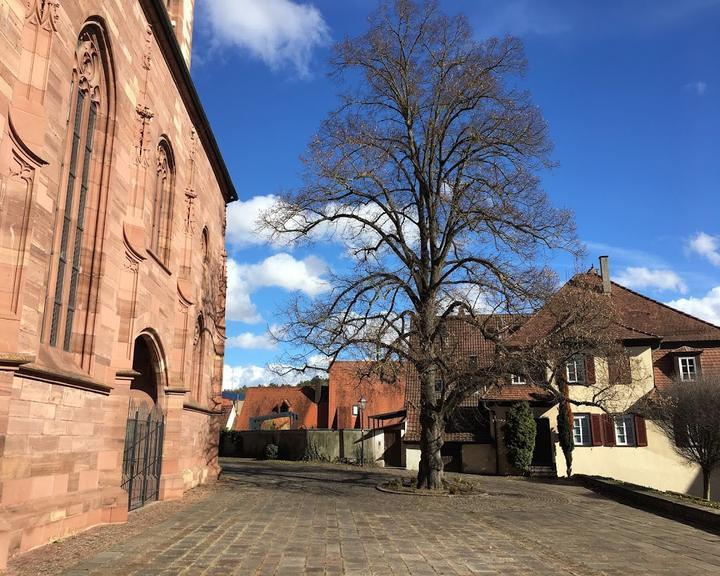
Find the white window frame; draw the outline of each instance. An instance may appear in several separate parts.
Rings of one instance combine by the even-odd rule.
[[[697,380],[698,374],[698,364],[696,356],[681,356],[677,358],[680,381],[693,381]]]
[[[635,427],[635,420],[633,415],[617,415],[613,419],[616,446],[637,446],[637,437]]]
[[[566,361],[565,367],[566,377],[566,381],[571,384],[584,384],[586,380],[584,358],[582,355],[576,354],[573,357]],[[571,369],[572,371],[572,377],[571,374]]]
[[[352,415],[355,416],[359,415],[359,406],[357,405],[353,405],[352,408]]]
[[[525,376],[521,374],[511,374],[511,385],[526,385],[527,383]]]
[[[592,446],[591,418],[590,414],[575,414],[573,417],[573,441],[576,446]],[[586,429],[584,432],[582,422],[586,422]]]

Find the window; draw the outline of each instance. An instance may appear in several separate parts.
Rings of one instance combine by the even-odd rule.
[[[577,446],[588,446],[592,445],[591,439],[590,422],[590,414],[577,414],[573,416],[573,434],[574,444]]]
[[[443,383],[442,379],[438,378],[435,381],[435,392],[438,394],[442,394],[444,386]]]
[[[692,356],[688,357],[679,357],[678,360],[679,373],[681,381],[692,381],[696,380],[698,372],[697,362],[697,358]]]
[[[525,385],[526,383],[526,379],[524,375],[512,374],[511,377],[511,384],[514,385]]]
[[[77,65],[73,73],[68,120],[68,137],[61,178],[59,237],[55,246],[56,257],[49,294],[51,299],[47,308],[49,316],[49,344],[53,347],[62,346],[63,351],[77,351],[73,345],[74,327],[84,327],[90,304],[91,285],[99,273],[94,255],[95,246],[102,234],[98,212],[101,202],[103,171],[106,167],[105,150],[110,134],[111,101],[106,87],[112,82],[108,76],[106,46],[102,30],[95,24],[88,24],[78,38],[75,59]]]
[[[167,265],[169,261],[170,249],[170,241],[172,233],[172,218],[174,175],[175,167],[172,152],[169,144],[164,138],[158,145],[156,154],[157,158],[152,211],[152,233],[150,249],[153,253],[163,264]]]
[[[353,405],[352,408],[352,415],[355,416],[359,415],[359,406],[357,405]]]
[[[209,260],[209,235],[207,226],[203,228],[201,239],[201,248],[203,259],[203,264],[207,264]]]
[[[473,354],[469,356],[469,365],[470,369],[476,369],[478,365],[478,361],[477,355]]]
[[[636,446],[634,418],[632,415],[622,415],[614,417],[615,438],[617,446]]]
[[[584,383],[585,381],[584,356],[578,354],[574,356],[566,362],[566,379],[568,383]]]

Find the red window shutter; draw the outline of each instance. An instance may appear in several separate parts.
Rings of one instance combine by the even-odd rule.
[[[591,420],[591,432],[592,446],[603,446],[603,434],[602,415],[598,414],[593,414],[590,416]]]
[[[675,422],[674,427],[674,434],[675,442],[676,446],[681,447],[688,447],[690,443],[688,432],[687,425],[680,422]]]
[[[594,385],[596,381],[594,356],[590,355],[585,355],[585,377],[587,385]]]
[[[603,438],[603,442],[604,446],[615,446],[615,436],[614,421],[612,417],[607,414],[602,414],[604,433]]]
[[[644,418],[639,415],[635,415],[634,418],[636,439],[636,443],[638,447],[645,447],[648,445],[647,438],[646,423]]]

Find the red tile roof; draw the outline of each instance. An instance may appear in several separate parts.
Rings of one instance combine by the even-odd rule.
[[[610,294],[617,316],[617,337],[622,340],[655,339],[665,342],[681,342],[720,341],[720,328],[712,324],[675,309],[616,283],[612,281]],[[512,340],[520,345],[541,337],[553,327],[551,325],[555,320],[552,314],[545,314],[541,310],[531,318],[513,335]],[[577,285],[581,283],[597,291],[602,290],[602,280],[596,273],[588,272],[574,277],[570,282]]]
[[[279,411],[284,401],[292,412],[298,414],[298,427],[317,428],[317,405],[314,401],[316,391],[311,387],[280,386],[282,387],[266,387],[248,388],[246,394],[242,409],[233,426],[234,430],[250,430],[250,418],[268,415],[275,411]]]

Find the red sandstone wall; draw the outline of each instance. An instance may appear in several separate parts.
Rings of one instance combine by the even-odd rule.
[[[183,491],[217,475],[215,398],[221,390],[224,322],[224,246],[225,202],[216,178],[154,35],[150,32],[138,0],[60,2],[58,10],[37,17],[43,3],[8,0],[0,10],[0,188],[9,192],[0,217],[0,277],[13,279],[0,289],[0,569],[10,553],[26,550],[57,537],[103,522],[123,521],[127,513],[126,496],[119,487],[130,381],[124,373],[133,367],[133,344],[140,333],[148,334],[157,353],[158,400],[167,416],[162,486],[163,498],[180,497]],[[103,24],[109,49],[109,97],[113,103],[104,163],[91,173],[90,188],[99,192],[89,197],[88,240],[83,242],[82,274],[94,279],[88,283],[87,306],[78,308],[84,322],[76,322],[71,353],[48,345],[48,282],[55,272],[64,192],[61,166],[67,149],[70,90],[80,30],[90,18]],[[162,136],[170,143],[175,160],[170,253],[164,266],[148,251],[152,208],[151,193],[156,147]],[[200,363],[195,322],[200,312],[205,316],[203,357]],[[142,138],[140,109],[153,113]],[[203,258],[201,237],[204,226],[208,229],[208,259]]]

